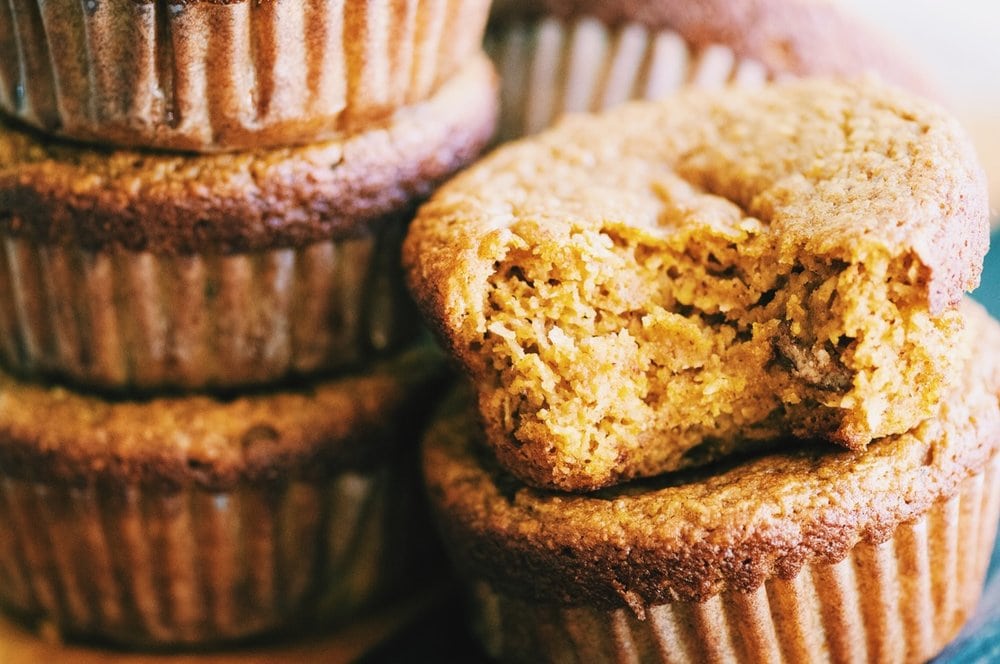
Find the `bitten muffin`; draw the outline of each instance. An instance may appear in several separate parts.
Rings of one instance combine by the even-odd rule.
[[[430,428],[424,444],[424,470],[430,495],[451,556],[469,583],[477,626],[487,651],[504,662],[924,662],[956,635],[977,602],[994,541],[1000,499],[1000,327],[979,308],[969,307],[969,336],[955,352],[963,355],[963,377],[932,417],[909,432],[879,440],[862,453],[811,445],[697,471],[685,471],[581,496],[529,489],[501,469],[485,446],[469,399],[453,398]]]
[[[930,93],[933,89],[919,69],[875,31],[834,3],[803,0],[576,0],[502,1],[496,3],[487,33],[486,47],[502,76],[500,138],[512,139],[544,129],[564,113],[608,109],[630,99],[659,99],[685,86],[715,88],[730,83],[752,86],[776,77],[818,75],[858,75],[869,71],[916,92]]]
[[[688,91],[662,103],[637,103],[601,116],[572,118],[541,135],[501,148],[442,188],[419,213],[403,246],[410,286],[428,319],[474,380],[488,439],[503,464],[529,484],[571,490],[590,489],[701,463],[785,435],[821,437],[856,450],[875,438],[905,432],[932,414],[956,371],[952,345],[962,322],[954,307],[964,290],[976,287],[989,238],[984,175],[960,126],[935,106],[873,81],[839,83],[822,79],[781,84],[757,90]]]
[[[396,109],[426,100],[480,50],[489,0],[405,0],[398,2],[307,0],[188,0],[173,2],[165,0],[19,0],[0,6],[0,72],[0,109],[40,129],[71,138],[125,146],[213,152],[304,144],[353,133],[390,118]]]
[[[420,497],[415,447],[428,405],[446,384],[447,376],[439,351],[425,347],[373,366],[364,373],[306,385],[300,389],[242,396],[228,401],[200,396],[117,402],[0,377],[0,539],[0,605],[26,617],[49,621],[69,635],[96,637],[134,645],[200,644],[233,640],[289,626],[295,627],[351,616],[378,599],[433,577],[433,542]]]
[[[487,58],[475,58],[428,101],[398,110],[386,125],[339,140],[304,147],[236,154],[187,156],[90,149],[51,142],[9,127],[0,128],[0,313],[0,360],[19,374],[52,376],[102,390],[229,389],[342,369],[401,347],[419,334],[419,324],[399,271],[399,246],[416,204],[441,180],[474,159],[495,127],[496,82]]]

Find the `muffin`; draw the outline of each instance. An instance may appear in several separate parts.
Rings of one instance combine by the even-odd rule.
[[[838,76],[875,72],[896,83],[917,92],[931,92],[931,87],[917,68],[880,35],[833,3],[807,0],[599,0],[545,0],[538,2],[511,0],[496,3],[485,43],[502,76],[501,139],[512,139],[544,129],[565,112],[605,110],[629,99],[658,99],[685,86],[710,88],[732,83],[751,86],[776,77],[817,75]]]
[[[962,321],[954,306],[978,281],[989,239],[985,179],[959,124],[935,106],[872,80],[845,82],[817,79],[755,89],[689,90],[660,103],[638,102],[600,116],[570,118],[549,132],[501,148],[441,188],[412,223],[403,251],[411,291],[443,341],[473,379],[488,439],[503,464],[525,482],[538,486],[583,491],[699,464],[791,434],[799,438],[819,437],[858,450],[876,438],[905,432],[934,413],[942,394],[958,373],[952,349]]]
[[[424,471],[433,506],[451,556],[468,582],[478,631],[489,653],[503,662],[634,662],[743,661],[919,662],[928,660],[956,635],[976,604],[994,541],[1000,500],[1000,328],[979,307],[968,306],[968,337],[953,351],[963,356],[963,376],[933,417],[906,433],[881,439],[861,453],[820,446],[800,446],[699,471],[684,471],[584,495],[560,494],[526,487],[499,467],[485,445],[468,398],[453,397],[431,427],[424,441]]]
[[[132,645],[203,644],[237,639],[275,629],[352,616],[376,600],[433,576],[433,547],[418,488],[416,442],[429,401],[446,385],[447,373],[438,351],[424,347],[379,363],[361,373],[285,391],[265,392],[224,400],[202,395],[117,402],[0,376],[0,527],[7,534],[0,543],[0,605],[26,617],[50,621],[68,635],[98,637]]]
[[[397,110],[388,123],[343,139],[301,147],[235,154],[189,156],[92,149],[56,143],[10,127],[0,127],[0,317],[0,361],[19,375],[50,376],[107,392],[166,390],[228,390],[347,368],[399,348],[419,334],[419,324],[399,271],[399,246],[416,204],[441,180],[472,160],[489,138],[495,123],[495,77],[487,58],[475,57],[428,101]]]
[[[489,0],[370,2],[359,0],[271,0],[267,2],[200,0],[167,3],[130,0],[18,0],[0,9],[0,34],[11,35],[0,44],[0,110],[44,131],[71,138],[134,147],[210,152],[294,145],[334,139],[389,120],[397,109],[429,98],[479,52]]]

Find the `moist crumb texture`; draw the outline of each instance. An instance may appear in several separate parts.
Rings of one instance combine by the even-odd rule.
[[[423,442],[423,468],[431,501],[453,560],[467,579],[485,583],[502,595],[541,605],[605,610],[625,608],[640,616],[645,608],[669,602],[707,602],[724,592],[753,593],[772,580],[801,581],[803,567],[840,562],[858,543],[883,544],[902,526],[909,527],[947,500],[958,514],[957,496],[970,477],[995,474],[1000,433],[1000,328],[978,304],[962,307],[967,323],[955,349],[961,369],[930,417],[908,432],[875,440],[864,453],[826,448],[823,444],[804,444],[753,456],[742,456],[708,468],[669,473],[584,495],[528,488],[501,468],[485,444],[469,394],[457,393],[443,406]],[[991,518],[984,518],[982,529],[936,536],[935,525],[921,532],[920,556],[934,556],[958,539],[975,549],[975,541],[982,536],[983,567],[993,542]],[[950,559],[930,568],[950,582],[973,573]],[[931,572],[901,556],[898,573],[911,579]],[[980,499],[960,511],[996,513]],[[852,580],[872,574],[870,566],[851,571]],[[967,586],[971,599],[977,595],[981,576]],[[886,554],[894,569],[896,560],[891,544]],[[935,591],[935,605],[948,605]],[[987,490],[992,505],[1000,493]]]
[[[529,484],[567,489],[592,489],[626,479],[692,466],[783,436],[818,437],[858,450],[875,438],[905,432],[930,415],[956,372],[954,339],[963,325],[954,307],[963,290],[976,286],[988,231],[984,180],[962,130],[935,108],[871,81],[837,85],[827,81],[786,84],[766,91],[691,92],[663,104],[635,104],[601,118],[576,117],[540,137],[501,150],[444,189],[419,215],[404,249],[412,288],[425,310],[474,378],[487,434],[501,461]]]

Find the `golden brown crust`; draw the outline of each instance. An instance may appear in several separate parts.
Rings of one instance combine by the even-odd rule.
[[[456,562],[474,577],[486,581],[501,593],[536,601],[604,607],[649,605],[672,601],[703,600],[725,589],[751,591],[773,575],[791,579],[806,561],[836,562],[861,540],[881,542],[899,525],[921,515],[939,498],[950,496],[967,476],[981,471],[1000,446],[1000,326],[975,304],[966,307],[969,331],[959,351],[966,354],[964,380],[941,406],[940,414],[908,433],[877,441],[865,453],[837,452],[818,446],[725,465],[694,473],[668,475],[586,496],[561,494],[527,488],[501,470],[482,444],[482,435],[464,397],[453,397],[429,432],[424,443],[424,471],[434,506]]]
[[[102,144],[204,152],[232,151],[306,144],[343,137],[387,120],[397,108],[426,100],[479,50],[488,11],[489,0],[369,2],[365,0],[271,0],[252,2],[229,0],[104,0],[89,2],[29,0],[0,9],[0,34],[7,35],[0,60],[0,109],[48,133]]]
[[[697,188],[728,200],[781,232],[783,251],[856,256],[866,250],[886,250],[892,255],[914,254],[929,270],[926,302],[935,313],[961,301],[962,293],[977,287],[989,239],[986,181],[972,145],[957,121],[934,105],[870,80],[841,82],[819,79],[787,82],[759,90],[684,91],[665,103],[637,102],[599,116],[573,116],[543,134],[502,147],[444,186],[420,211],[403,246],[410,287],[426,314],[455,346],[455,335],[468,335],[483,305],[481,294],[495,261],[506,252],[512,224],[527,218],[559,229],[563,220],[590,227],[611,220],[655,228],[660,210],[652,207],[663,171],[673,171]],[[456,346],[464,361],[476,368],[478,359]],[[610,188],[621,191],[616,200],[608,200]]]
[[[474,158],[492,134],[496,113],[496,80],[488,61],[480,55],[426,102],[399,110],[387,124],[344,139],[300,147],[252,153],[188,156],[88,149],[40,140],[34,135],[0,128],[0,227],[6,234],[29,237],[48,244],[77,245],[90,249],[112,246],[159,253],[234,252],[303,245],[322,239],[336,239],[361,235],[371,223],[397,212],[428,194],[437,183]]]
[[[23,383],[0,373],[0,466],[8,477],[46,482],[81,483],[97,480],[138,484],[195,485],[212,490],[224,490],[242,481],[286,480],[328,476],[332,471],[370,467],[412,433],[431,399],[444,385],[448,376],[439,352],[425,346],[373,366],[366,373],[322,381],[276,392],[249,393],[230,399],[201,396],[159,398],[146,401],[108,401],[62,388]]]
[[[932,87],[916,65],[886,42],[885,38],[835,3],[827,0],[656,0],[551,0],[533,1],[511,0],[494,7],[494,21],[499,23],[511,18],[549,14],[564,19],[590,15],[612,26],[635,21],[650,28],[675,30],[687,42],[696,48],[719,44],[729,47],[740,57],[758,61],[774,74],[815,75],[854,75],[868,71],[878,72],[889,80],[917,92],[932,93]]]

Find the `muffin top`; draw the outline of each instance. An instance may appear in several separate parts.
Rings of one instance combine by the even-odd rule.
[[[444,386],[448,375],[439,351],[425,346],[373,366],[367,372],[270,392],[249,393],[229,399],[202,395],[138,400],[111,401],[57,387],[22,382],[0,373],[0,462],[6,475],[35,481],[90,482],[95,480],[166,485],[197,485],[210,490],[223,490],[240,481],[267,481],[318,476],[344,469],[362,469],[382,462],[387,452],[416,437],[417,427],[432,395]]]
[[[773,74],[816,75],[852,75],[873,70],[889,80],[917,92],[928,92],[932,90],[925,76],[881,35],[831,0],[675,0],[501,0],[493,5],[493,22],[498,23],[513,19],[549,15],[565,19],[592,15],[608,25],[638,23],[652,29],[674,30],[695,49],[717,44],[731,48],[738,57],[754,60],[762,64]]]
[[[836,562],[861,540],[884,542],[899,524],[920,516],[935,500],[952,495],[961,481],[980,470],[1000,445],[1000,327],[977,304],[964,305],[968,331],[960,348],[965,367],[963,380],[941,404],[939,414],[907,433],[875,442],[863,453],[810,447],[718,465],[700,471],[671,474],[587,495],[571,495],[527,488],[500,469],[482,443],[482,435],[466,397],[453,396],[430,429],[424,443],[424,470],[432,500],[459,565],[508,594],[543,602],[634,608],[676,600],[702,600],[726,589],[752,590],[774,575],[791,578],[806,561]]]
[[[496,80],[485,57],[476,57],[425,102],[399,109],[386,123],[344,138],[298,147],[252,152],[201,156],[87,148],[56,142],[0,124],[0,222],[5,232],[51,244],[81,246],[90,249],[118,246],[131,250],[161,253],[232,252],[299,246],[315,241],[361,235],[385,216],[408,211],[442,179],[473,159],[487,142],[496,124]]]
[[[687,90],[664,102],[634,102],[604,114],[571,116],[546,132],[499,149],[442,187],[422,209],[411,227],[403,252],[412,290],[432,320],[450,337],[458,353],[467,358],[466,337],[481,334],[488,277],[514,245],[617,225],[637,228],[654,235],[675,235],[723,216],[729,204],[769,227],[781,239],[775,261],[802,253],[855,260],[876,252],[911,256],[923,266],[926,300],[931,311],[942,311],[978,285],[989,234],[986,180],[971,143],[957,121],[935,105],[870,79],[844,82],[814,79],[785,82],[761,89]]]

